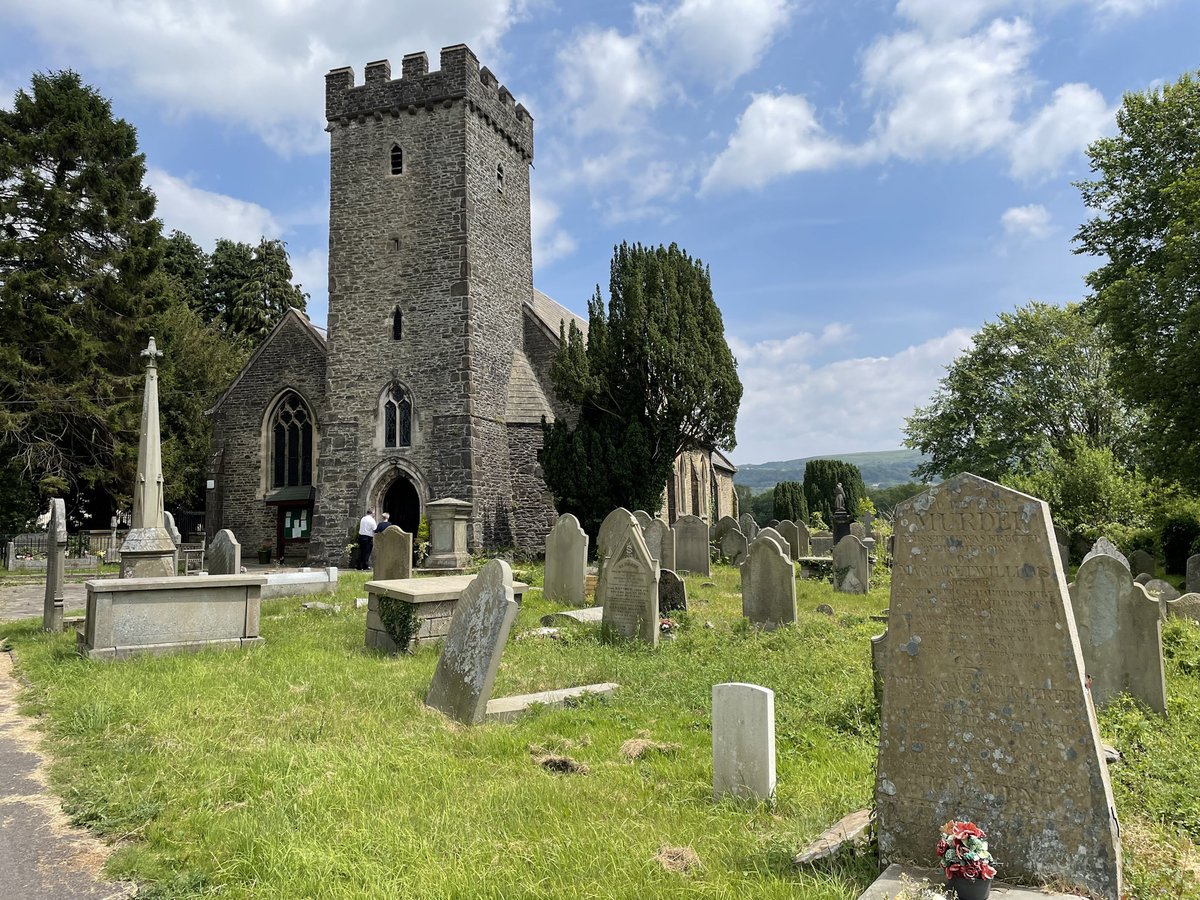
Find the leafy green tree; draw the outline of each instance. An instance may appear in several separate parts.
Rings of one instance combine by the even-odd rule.
[[[837,483],[843,484],[846,510],[854,517],[858,512],[861,501],[867,498],[867,491],[859,469],[855,465],[838,460],[814,459],[807,462],[805,466],[803,489],[809,514],[819,513],[822,522],[832,524]]]
[[[229,318],[231,329],[254,346],[264,338],[290,307],[305,311],[308,295],[292,282],[292,273],[285,242],[264,237],[253,251],[249,277],[233,294],[233,305]]]
[[[208,261],[202,311],[201,315],[205,322],[219,325],[225,332],[234,333],[233,319],[237,305],[237,297],[253,278],[254,258],[253,250],[249,244],[225,239],[218,239]]]
[[[808,508],[803,489],[802,483],[793,481],[777,483],[773,489],[773,508],[774,518],[781,520],[790,520],[794,522],[807,522],[808,516]]]
[[[209,259],[200,246],[187,234],[174,229],[164,241],[162,268],[164,272],[172,281],[175,294],[184,301],[189,308],[198,312],[205,321],[213,321],[217,315],[209,316],[206,303]]]
[[[1111,447],[1122,460],[1132,459],[1134,422],[1112,384],[1109,345],[1076,303],[1061,307],[1033,301],[984,325],[973,337],[973,347],[951,362],[929,405],[915,410],[905,421],[906,445],[921,450],[928,458],[913,472],[917,478],[948,477],[964,470],[992,480],[1045,465],[1053,453],[1067,454],[1077,436],[1093,447]]]
[[[1200,298],[1200,98],[1200,80],[1187,73],[1175,83],[1126,96],[1117,115],[1118,134],[1092,142],[1087,152],[1096,178],[1078,183],[1085,205],[1098,213],[1081,226],[1076,236],[1076,252],[1101,257],[1105,262],[1086,278],[1092,292],[1088,301],[1110,340],[1114,356],[1114,379],[1129,401],[1144,406],[1154,426],[1145,433],[1146,448],[1158,474],[1177,479],[1194,488],[1200,486],[1200,455],[1194,453],[1200,432]]]
[[[897,504],[921,493],[929,488],[929,484],[916,482],[907,482],[907,483],[885,487],[869,489],[869,496],[879,513],[890,516]]]
[[[31,88],[17,92],[12,111],[0,110],[0,345],[0,456],[15,462],[40,493],[64,494],[76,509],[120,489],[133,472],[122,468],[118,449],[126,434],[136,435],[140,399],[141,351],[147,336],[146,324],[165,304],[164,282],[159,273],[162,244],[153,195],[144,185],[145,159],[138,151],[135,128],[113,116],[110,103],[71,71],[33,75]]]
[[[651,509],[658,507],[675,458],[683,450],[733,448],[735,422],[742,389],[724,333],[722,317],[713,297],[708,268],[676,246],[652,248],[625,244],[616,247],[610,270],[609,300],[606,306],[598,287],[589,305],[589,330],[587,344],[573,322],[550,369],[557,398],[579,410],[576,422],[563,417],[546,427],[542,461],[544,474],[560,512],[573,512],[593,535],[605,515],[617,506]]]

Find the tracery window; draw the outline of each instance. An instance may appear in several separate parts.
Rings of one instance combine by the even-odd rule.
[[[384,403],[384,446],[388,448],[409,447],[411,443],[412,404],[407,392],[397,384],[390,389]]]
[[[277,487],[312,485],[313,426],[310,412],[302,398],[293,391],[288,391],[279,401],[273,418],[272,439],[272,486]]]

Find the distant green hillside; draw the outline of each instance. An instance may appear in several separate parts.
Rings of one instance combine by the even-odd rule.
[[[835,459],[859,466],[864,481],[868,487],[877,486],[885,487],[914,480],[911,473],[924,458],[918,450],[902,450],[825,455],[793,460],[739,466],[734,479],[735,484],[748,486],[755,493],[760,493],[771,488],[780,481],[802,481],[806,462],[810,459]]]

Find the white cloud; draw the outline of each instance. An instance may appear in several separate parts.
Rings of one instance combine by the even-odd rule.
[[[418,0],[394,0],[388,3],[289,3],[276,0],[87,0],[12,0],[5,4],[5,19],[29,22],[46,42],[66,48],[80,67],[93,66],[126,73],[140,92],[159,101],[174,114],[203,114],[255,132],[281,151],[318,151],[322,149],[324,75],[331,67],[355,66],[361,84],[364,63],[390,55],[397,74],[402,54],[424,50],[431,53],[431,67],[437,68],[438,48],[465,40],[478,53],[492,56],[501,37],[523,10],[523,0],[443,0],[435,5]]]
[[[1010,208],[1001,215],[1001,222],[1006,233],[1013,236],[1029,236],[1035,238],[1046,238],[1051,232],[1049,211],[1039,203],[1029,205]]]
[[[531,223],[533,256],[535,271],[573,252],[576,247],[576,241],[557,223],[560,213],[559,206],[535,190],[531,196]]]
[[[829,137],[817,120],[811,104],[802,96],[787,94],[760,94],[755,96],[740,117],[727,146],[716,159],[702,181],[701,190],[760,187],[779,176],[798,172],[828,169],[854,158],[857,151]]]
[[[1066,161],[1085,148],[1090,142],[1115,126],[1115,109],[1109,106],[1100,92],[1086,84],[1073,83],[1060,86],[1051,99],[1034,117],[1024,124],[1009,148],[1012,175],[1022,181],[1054,173]]]
[[[147,172],[146,181],[158,198],[157,216],[164,221],[165,231],[177,229],[188,234],[201,245],[210,251],[219,237],[256,244],[262,236],[277,237],[284,231],[270,211],[258,204],[196,187],[160,169],[150,168]]]
[[[917,406],[928,402],[947,364],[970,345],[971,332],[957,328],[944,335],[904,349],[890,356],[849,358],[813,366],[804,353],[820,341],[814,334],[800,333],[782,340],[746,344],[731,338],[744,390],[737,430],[736,462],[762,462],[831,453],[899,448],[903,419]]]
[[[896,13],[912,22],[926,32],[944,35],[965,33],[989,16],[1014,12],[1026,15],[1066,12],[1073,7],[1083,7],[1103,23],[1119,18],[1138,16],[1161,5],[1164,0],[952,0],[897,0]]]
[[[630,115],[638,108],[653,108],[661,98],[658,72],[643,56],[641,36],[623,35],[613,29],[591,29],[581,33],[559,53],[562,90],[572,109],[571,118],[578,133],[585,134],[595,131],[620,131],[635,128],[639,122]]]

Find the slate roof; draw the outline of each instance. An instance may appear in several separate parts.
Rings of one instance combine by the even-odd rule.
[[[553,421],[555,417],[548,400],[533,370],[531,363],[523,351],[517,349],[514,353],[506,403],[505,418],[506,423],[527,424],[539,424],[543,416],[549,421]]]
[[[719,449],[714,449],[711,454],[713,467],[719,469],[733,473],[737,473],[737,468]]]
[[[574,321],[586,340],[588,332],[588,321],[555,301],[544,293],[534,288],[526,306],[557,340],[560,330],[560,325],[564,325],[569,329],[570,322]]]

